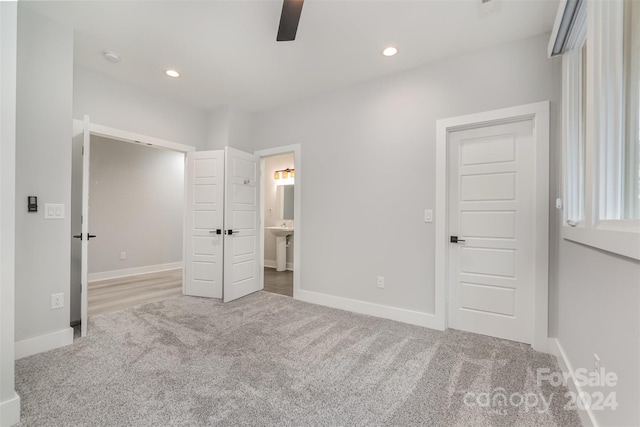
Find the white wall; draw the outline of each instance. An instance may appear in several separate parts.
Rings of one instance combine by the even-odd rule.
[[[16,131],[16,64],[17,32],[17,2],[0,2],[0,204],[0,427],[8,426],[19,422],[20,406],[19,398],[15,392],[14,353],[15,256],[15,153]]]
[[[89,244],[89,273],[95,273],[180,262],[182,258],[184,183],[184,154],[93,136],[91,140],[90,183],[90,224],[92,234],[99,236]],[[126,260],[121,260],[119,254],[126,251]]]
[[[16,177],[16,329],[16,352],[23,355],[25,346],[36,348],[24,340],[48,335],[56,344],[63,345],[72,340],[72,331],[69,326],[70,239],[71,159],[73,72],[73,31],[43,17],[19,4],[18,13],[17,124]],[[44,203],[60,203],[65,205],[66,217],[62,220],[43,220]],[[55,293],[63,293],[66,303],[63,309],[51,310],[51,295]],[[26,203],[28,195],[38,196],[39,213],[28,213]]]
[[[87,113],[94,123],[197,147],[204,150],[207,146],[208,130],[208,116],[205,111],[191,107],[174,100],[110,78],[102,74],[79,66],[74,66],[73,104],[74,118],[81,119]]]
[[[547,34],[515,43],[465,55],[372,81],[256,115],[254,132],[255,148],[260,149],[298,143],[302,144],[304,184],[302,203],[303,231],[307,243],[302,249],[301,288],[305,290],[425,313],[434,313],[434,226],[423,222],[423,209],[434,209],[435,191],[434,183],[435,125],[437,119],[551,99],[552,95],[554,62],[546,57]],[[377,275],[385,276],[385,289],[376,288]]]
[[[294,170],[294,156],[292,152],[291,154],[282,155],[265,158],[264,167],[264,174],[265,178],[264,189],[264,217],[265,227],[276,226],[280,226],[284,220],[278,218],[276,204],[276,194],[277,188],[274,176],[275,171],[289,168]],[[266,264],[274,266],[276,262],[276,238],[269,230],[265,230],[264,243],[264,259]],[[295,234],[289,238],[290,244],[286,251],[287,264],[294,264],[294,250]]]

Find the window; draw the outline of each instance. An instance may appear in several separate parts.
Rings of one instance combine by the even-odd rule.
[[[555,53],[563,53],[563,170],[564,188],[563,237],[633,258],[640,259],[640,43],[640,2],[629,0],[595,1],[577,0],[562,50],[556,49]],[[558,46],[558,36],[551,40]]]
[[[640,94],[640,2],[627,0],[625,7],[625,23],[624,46],[626,106],[625,127],[625,150],[624,154],[625,160],[623,172],[624,181],[623,196],[623,219],[640,219],[640,110],[639,106]]]
[[[575,226],[584,221],[585,157],[585,127],[586,77],[585,73],[586,67],[586,48],[582,39],[581,45],[566,53],[563,59],[563,73],[564,77],[563,92],[563,103],[565,107],[563,111],[563,135],[564,181],[565,193],[572,196],[565,199],[563,220],[567,224]]]

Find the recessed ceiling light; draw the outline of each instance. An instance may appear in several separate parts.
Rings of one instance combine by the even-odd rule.
[[[110,51],[106,51],[104,52],[103,53],[103,57],[104,55],[105,59],[113,63],[117,63],[120,62],[120,55],[115,52]]]
[[[165,72],[167,76],[175,78],[180,77],[180,73],[178,71],[171,69],[167,70]]]
[[[382,51],[383,55],[388,57],[393,56],[398,52],[397,48],[391,46],[386,48]]]

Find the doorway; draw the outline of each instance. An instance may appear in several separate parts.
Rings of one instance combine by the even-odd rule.
[[[263,203],[264,225],[264,290],[270,292],[293,297],[293,283],[295,236],[294,230],[295,216],[295,161],[293,152],[264,158],[264,196]]]
[[[253,152],[261,159],[261,198],[264,202],[261,212],[261,256],[263,261],[262,278],[265,290],[296,298],[301,288],[301,275],[302,261],[301,257],[302,239],[302,157],[300,143]],[[279,247],[281,256],[277,257]]]
[[[89,292],[88,299],[88,316],[121,309],[144,303],[153,302],[181,294],[184,180],[184,153],[150,147],[145,144],[134,144],[98,136],[91,136],[89,199],[90,203],[91,233],[97,236],[89,244],[88,269]]]
[[[163,193],[168,187],[177,188],[174,184],[162,183],[163,179],[180,174],[180,181],[184,176],[184,153],[195,151],[194,147],[90,123],[87,115],[84,121],[74,120],[72,183],[72,209],[71,222],[73,234],[71,249],[71,288],[72,292],[71,323],[79,317],[82,337],[86,335],[89,312],[89,281],[112,280],[117,282],[100,284],[112,287],[107,294],[111,294],[113,287],[128,288],[129,301],[139,299],[144,291],[139,285],[142,280],[152,288],[156,295],[145,295],[151,298],[164,298],[176,282],[176,270],[182,267],[182,260],[142,266],[123,265],[128,261],[148,265],[150,250],[171,251],[171,241],[176,240],[162,234],[167,218],[177,217],[177,254],[160,254],[162,259],[182,257],[183,193],[176,195],[180,200],[162,198]],[[103,144],[112,151],[118,146],[128,152],[116,162],[105,162],[108,169],[121,167],[135,158],[132,149],[142,155],[151,153],[163,158],[163,162],[146,165],[136,164],[128,169],[110,170],[104,175],[97,176],[90,166],[92,141],[95,145],[99,156],[113,157],[113,153],[107,154],[98,147]],[[90,248],[100,237],[95,227],[119,221],[115,228],[101,230],[102,240],[100,246],[106,246],[107,257],[116,258],[95,260],[89,268]],[[124,201],[92,194],[94,207],[91,213],[105,218],[91,222],[89,197],[92,180],[94,187],[105,184],[110,194],[126,193]],[[141,274],[158,272],[168,277],[137,277],[141,280],[128,279]],[[142,175],[142,182],[127,178],[127,174],[135,172]],[[120,218],[124,214],[138,211],[143,216]],[[150,234],[145,237],[139,232],[142,227],[151,228]],[[150,190],[149,184],[159,184],[160,189]],[[155,178],[147,166],[158,169]],[[100,182],[106,175],[111,175],[110,182]],[[158,210],[173,210],[168,216]],[[124,244],[129,244],[133,252],[123,248]],[[142,295],[142,302],[148,302],[149,298]],[[164,239],[168,241],[154,242],[156,238]],[[129,187],[135,187],[138,191],[131,192]],[[97,255],[92,247],[92,255]],[[164,199],[160,204],[154,203]]]
[[[436,316],[443,328],[450,327],[530,344],[538,351],[547,352],[548,301],[548,230],[549,216],[548,185],[549,151],[548,102],[525,105],[438,121],[436,175]]]

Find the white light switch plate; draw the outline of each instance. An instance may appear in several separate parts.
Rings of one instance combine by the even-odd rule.
[[[65,209],[64,204],[53,204],[45,203],[44,208],[44,219],[65,219]]]
[[[424,213],[424,221],[428,223],[434,222],[433,221],[433,211],[431,210],[425,210]]]

